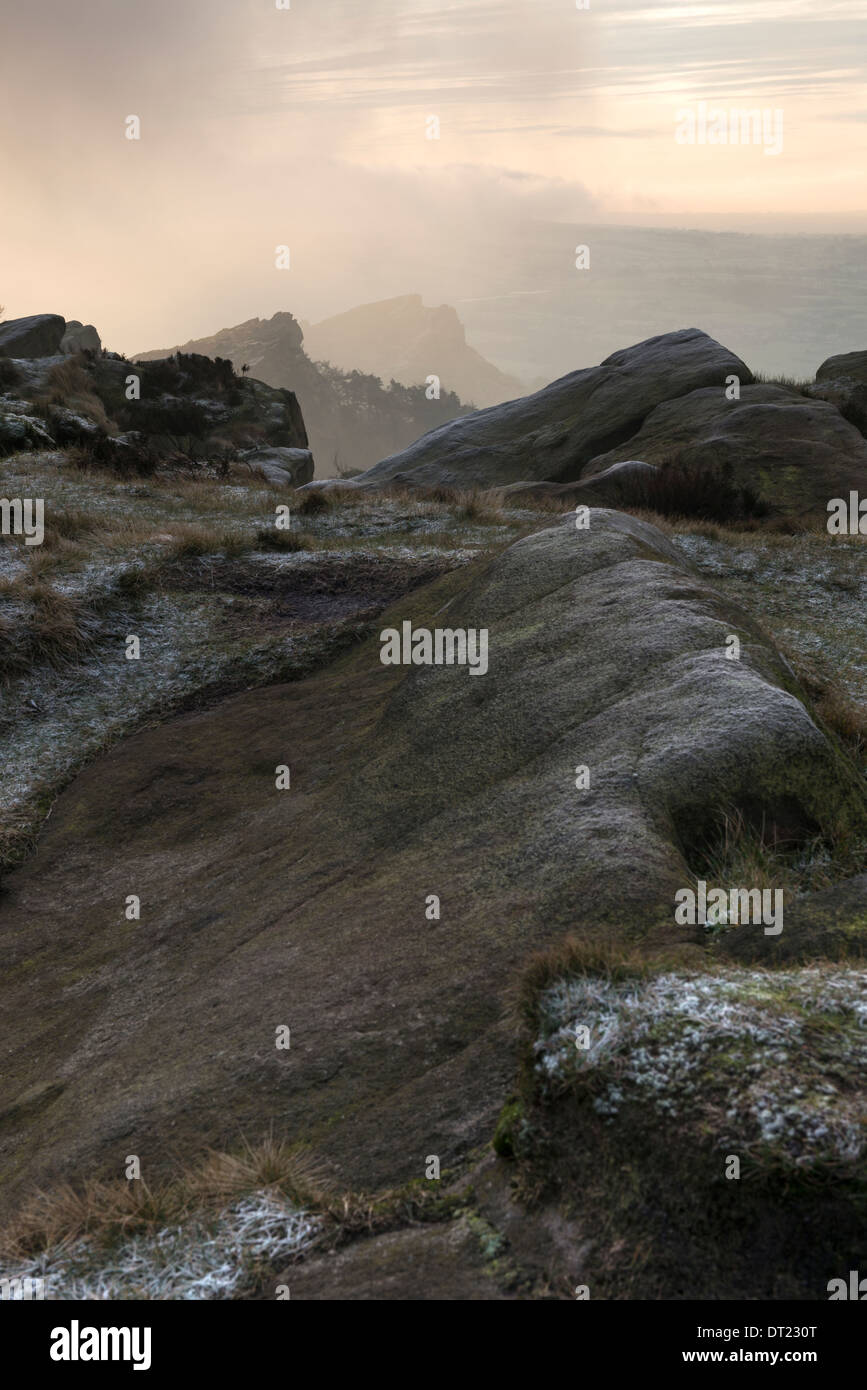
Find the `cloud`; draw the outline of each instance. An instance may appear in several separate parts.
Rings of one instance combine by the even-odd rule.
[[[863,75],[857,83],[858,4],[853,0],[669,0],[661,5],[615,0],[579,12],[565,0],[295,0],[288,12],[265,0],[41,0],[7,7],[0,60],[0,122],[15,134],[0,150],[0,184],[4,191],[4,268],[0,296],[11,314],[50,309],[97,323],[115,346],[177,341],[280,306],[317,318],[379,295],[415,291],[443,298],[487,294],[477,268],[507,244],[515,255],[517,224],[678,214],[682,222],[743,212],[764,217],[769,203],[780,223],[797,207],[809,207],[828,177],[827,132],[812,116],[852,106],[854,121],[863,120]],[[678,150],[672,138],[674,108],[698,99],[735,101],[746,91],[762,94],[768,106],[786,98],[787,152],[768,186],[768,161],[710,162],[706,152]],[[824,206],[842,215],[862,206],[859,128],[835,135],[834,176]],[[274,269],[274,246],[291,244],[294,268],[282,279]],[[133,113],[143,121],[141,142],[124,139],[124,118]],[[442,140],[425,141],[425,116],[441,115]]]

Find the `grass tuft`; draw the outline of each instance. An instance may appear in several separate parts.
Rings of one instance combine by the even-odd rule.
[[[275,527],[267,527],[256,530],[256,541],[259,547],[264,550],[288,552],[308,551],[317,548],[317,541],[311,534],[289,529],[279,530]]]
[[[256,1146],[245,1141],[239,1153],[209,1152],[191,1171],[152,1186],[141,1180],[91,1180],[79,1187],[66,1183],[32,1193],[0,1236],[0,1255],[6,1259],[21,1259],[50,1249],[65,1248],[84,1239],[105,1248],[136,1235],[154,1236],[167,1227],[188,1221],[191,1216],[222,1211],[241,1198],[264,1191],[281,1194],[300,1207],[322,1207],[330,1198],[322,1171],[305,1146],[274,1139],[273,1134]]]

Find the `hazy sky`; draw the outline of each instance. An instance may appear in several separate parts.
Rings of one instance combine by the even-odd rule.
[[[578,241],[593,223],[779,230],[867,231],[867,114],[863,0],[729,0],[651,5],[637,0],[591,0],[587,11],[566,0],[297,0],[285,11],[272,0],[0,0],[0,189],[0,297],[9,316],[48,310],[95,322],[108,346],[128,350],[172,344],[281,307],[312,320],[364,301],[434,285],[452,303],[473,286],[466,266],[532,232],[533,218],[569,222]],[[678,144],[676,114],[700,103],[783,112],[783,152],[768,156],[761,148]],[[275,246],[290,246],[291,269],[275,268]],[[141,140],[124,137],[129,115],[141,118]],[[439,117],[440,139],[425,138],[429,116]]]

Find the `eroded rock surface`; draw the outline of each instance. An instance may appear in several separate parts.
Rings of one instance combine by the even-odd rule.
[[[765,385],[743,386],[739,400],[727,400],[724,392],[705,388],[660,405],[649,414],[638,433],[625,443],[590,460],[582,476],[583,482],[593,483],[620,461],[636,458],[660,465],[670,459],[687,468],[727,471],[737,484],[751,488],[770,507],[784,513],[825,515],[829,498],[848,495],[850,487],[867,491],[867,441],[831,401],[811,399],[789,389]]]
[[[50,356],[59,352],[66,325],[64,317],[54,314],[36,314],[0,323],[0,357],[24,358]]]
[[[721,807],[739,806],[804,838],[831,824],[864,834],[865,794],[853,767],[814,725],[782,661],[743,612],[717,598],[658,530],[622,514],[594,510],[587,532],[565,522],[527,537],[498,556],[400,599],[381,624],[489,629],[489,670],[482,678],[458,667],[383,667],[376,638],[305,681],[246,694],[131,738],[85,771],[58,800],[31,860],[8,879],[0,902],[2,1090],[0,1094],[0,1201],[36,1181],[118,1170],[125,1154],[138,1153],[145,1173],[267,1127],[311,1143],[345,1185],[376,1187],[420,1176],[425,1155],[438,1154],[445,1168],[489,1137],[514,1075],[516,1041],[505,1009],[509,988],[530,953],[574,932],[593,942],[634,942],[647,952],[701,953],[700,931],[674,924],[674,892],[692,881],[691,844]],[[743,641],[741,661],[726,658],[726,636],[736,631]],[[140,921],[123,915],[130,893],[141,899]],[[275,771],[290,766],[291,790],[275,789]],[[279,1026],[291,1028],[291,1049],[274,1047]],[[590,767],[590,789],[576,788],[575,768]],[[430,894],[441,899],[438,920],[425,916]]]
[[[662,402],[707,387],[723,395],[727,376],[735,373],[743,384],[753,380],[749,368],[730,351],[698,329],[686,329],[655,337],[613,354],[598,366],[573,372],[532,395],[462,417],[428,433],[400,453],[381,461],[363,475],[363,484],[382,485],[398,476],[417,486],[494,487],[527,480],[569,481],[577,479],[592,458],[634,436],[647,415]],[[626,457],[643,458],[639,452]]]

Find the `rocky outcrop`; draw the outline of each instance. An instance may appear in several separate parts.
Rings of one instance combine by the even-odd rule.
[[[271,447],[244,451],[238,456],[251,467],[262,472],[270,483],[281,486],[300,487],[310,482],[313,478],[314,464],[312,453],[307,449]]]
[[[101,352],[101,341],[98,333],[93,325],[83,325],[80,321],[67,321],[65,331],[59,346],[61,352],[67,355],[75,355],[83,351],[97,353]]]
[[[386,383],[393,379],[408,386],[426,383],[430,375],[437,375],[443,389],[457,393],[461,400],[481,408],[512,399],[521,393],[521,382],[496,368],[467,343],[465,328],[451,306],[425,307],[421,295],[412,294],[360,306],[315,324],[303,324],[305,347],[310,358],[327,361],[346,371],[357,370],[372,374]]]
[[[64,317],[53,314],[37,314],[0,323],[0,357],[24,358],[52,356],[60,351],[60,346],[66,327]]]
[[[834,356],[826,360],[817,370],[815,382],[805,388],[805,392],[812,398],[829,402],[863,435],[867,437],[867,352],[860,351]]]
[[[647,417],[638,433],[622,444],[589,460],[581,479],[591,481],[620,460],[637,458],[660,465],[668,461],[683,467],[729,474],[739,485],[750,488],[775,511],[798,515],[825,515],[828,500],[856,487],[867,493],[867,442],[831,403],[814,400],[789,389],[765,385],[743,386],[739,400],[729,400],[717,389],[702,389],[659,405]]]
[[[816,381],[836,381],[842,378],[848,378],[867,384],[867,351],[862,350],[833,356],[825,360],[816,371]]]
[[[703,933],[674,922],[674,894],[695,881],[697,848],[722,808],[738,808],[789,842],[810,842],[829,825],[856,838],[867,833],[864,785],[854,768],[813,722],[782,660],[747,616],[692,573],[660,531],[622,514],[593,510],[587,531],[565,521],[405,598],[380,619],[382,625],[487,629],[489,670],[476,678],[462,666],[384,667],[378,634],[320,673],[285,686],[260,689],[141,733],[90,765],[57,799],[33,857],[7,879],[0,917],[0,1051],[0,1201],[54,1177],[120,1173],[124,1154],[137,1153],[150,1181],[171,1158],[274,1127],[310,1142],[340,1182],[357,1190],[423,1176],[424,1155],[437,1154],[445,1168],[490,1136],[514,1078],[514,1032],[506,1014],[509,990],[530,953],[572,933],[598,946],[620,942],[688,961],[703,956]],[[141,898],[141,920],[124,920],[129,893]],[[726,659],[730,632],[742,638],[741,660]],[[291,788],[275,789],[275,768],[290,766]],[[291,1029],[291,1048],[274,1047],[280,1027]],[[576,765],[586,765],[590,784],[576,785]]]
[[[292,313],[277,312],[268,320],[253,318],[233,327],[220,330],[216,334],[187,342],[179,346],[135,353],[135,361],[150,361],[168,358],[177,352],[214,358],[229,359],[239,373],[245,364],[251,375],[272,385],[282,386],[297,385],[297,381],[286,380],[286,374],[297,371],[302,351],[303,331]]]
[[[101,464],[127,468],[138,458],[151,468],[158,460],[181,456],[210,462],[258,449],[286,451],[279,481],[312,478],[312,466],[304,420],[295,394],[248,377],[236,377],[229,361],[190,354],[135,364],[115,354],[96,354],[85,348],[79,354],[11,361],[0,381],[11,381],[0,401],[0,452],[13,452],[24,448],[81,445],[97,450]],[[304,459],[291,456],[302,450]]]
[[[348,469],[363,470],[388,453],[405,447],[428,429],[461,413],[463,408],[458,397],[444,388],[439,399],[427,399],[425,386],[384,385],[378,377],[360,372],[356,364],[346,371],[326,363],[313,363],[304,349],[302,328],[290,313],[277,313],[268,320],[252,319],[207,338],[189,341],[180,352],[230,360],[238,373],[249,368],[250,375],[271,386],[290,390],[299,400],[320,476],[333,476]],[[137,354],[140,362],[168,356],[167,350]]]
[[[721,956],[741,962],[769,965],[810,962],[818,959],[847,961],[867,957],[867,874],[862,874],[796,899],[788,909],[785,930],[778,941],[744,926],[733,927],[720,937],[717,948]]]
[[[293,392],[269,386],[253,377],[237,377],[228,359],[206,357],[199,354],[177,354],[172,357],[131,364],[103,358],[96,368],[96,377],[121,429],[143,432],[154,447],[167,452],[177,448],[179,439],[193,438],[199,452],[231,454],[262,446],[307,450],[308,439],[299,403]],[[132,372],[140,377],[140,398],[129,401],[120,387]]]
[[[580,479],[570,483],[532,482],[518,482],[493,491],[505,500],[518,502],[522,499],[543,498],[561,499],[565,505],[612,506],[641,502],[649,480],[659,473],[657,466],[638,460],[627,460],[615,464],[587,479]]]
[[[405,450],[381,461],[361,478],[362,485],[383,485],[399,475],[402,481],[420,486],[497,487],[520,481],[573,481],[581,477],[591,459],[633,437],[652,410],[662,403],[704,387],[724,397],[727,376],[736,375],[742,384],[753,381],[748,367],[732,353],[696,328],[658,336],[609,356],[600,366],[574,372],[533,395],[463,417],[425,435]],[[643,458],[634,448],[626,457]]]
[[[54,447],[56,442],[45,421],[34,414],[26,402],[16,397],[0,396],[0,455],[12,454],[26,449]]]

